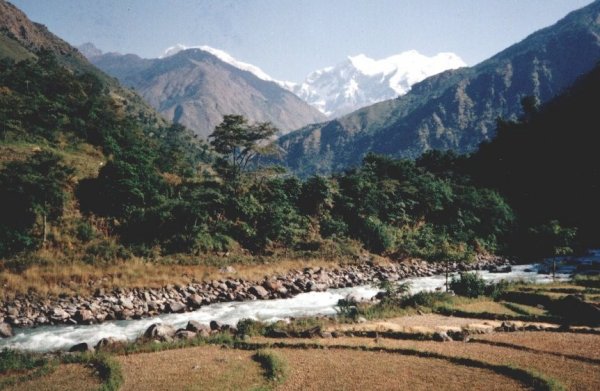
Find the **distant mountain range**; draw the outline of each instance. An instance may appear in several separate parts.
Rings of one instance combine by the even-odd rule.
[[[80,48],[93,64],[118,79],[124,84],[133,88],[139,93],[166,118],[182,124],[193,130],[199,135],[206,138],[222,120],[225,114],[242,114],[251,121],[271,121],[283,134],[311,123],[323,121],[327,118],[317,110],[292,93],[271,80],[256,67],[237,61],[225,53],[208,47],[196,48],[173,47],[168,50],[162,58],[152,59],[144,59],[132,54],[103,53],[89,43]]]
[[[431,57],[424,56],[416,51],[412,50],[380,60],[374,60],[362,54],[349,57],[344,61],[335,66],[322,69],[309,74],[305,81],[299,84],[289,83],[283,83],[284,86],[331,118],[335,118],[372,104],[397,97],[406,94],[414,84],[428,77],[449,69],[454,69],[466,66],[462,59],[453,53],[441,53]]]
[[[491,139],[495,135],[497,117],[513,119],[522,113],[521,99],[531,95],[543,104],[572,84],[577,78],[591,70],[600,61],[600,0],[571,13],[554,25],[541,30],[474,67],[451,70],[428,78],[414,85],[408,93],[395,99],[384,101],[331,121],[311,125],[280,138],[279,144],[287,153],[285,162],[288,167],[300,174],[327,173],[358,165],[365,154],[371,152],[400,157],[415,157],[430,149],[452,149],[459,152],[473,151],[482,141]]]

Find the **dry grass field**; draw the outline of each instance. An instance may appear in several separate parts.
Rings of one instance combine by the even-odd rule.
[[[121,390],[404,390],[426,390],[443,388],[449,390],[518,390],[522,389],[579,390],[600,390],[600,335],[564,332],[530,332],[478,334],[469,342],[446,342],[354,337],[297,339],[256,337],[239,347],[208,345],[146,353],[117,354],[114,358],[119,364],[123,375]],[[10,390],[84,390],[99,389],[100,382],[93,369],[81,365],[69,364],[60,366],[48,375],[8,388]],[[260,346],[268,347],[281,358],[286,367],[286,374],[278,382],[267,378],[265,369],[252,357]],[[534,387],[520,374],[509,373],[511,369],[527,371],[526,377],[543,378],[547,387]],[[451,324],[455,319],[449,318],[447,322]]]
[[[319,350],[277,349],[281,356],[286,359],[291,370],[288,379],[276,390],[424,390],[442,388],[446,390],[517,390],[526,389],[523,385],[514,380],[487,370],[461,366],[437,359],[431,359],[388,353],[354,351],[337,349]]]
[[[25,382],[7,387],[3,390],[18,391],[16,390],[49,391],[59,391],[70,390],[91,391],[99,389],[101,383],[99,379],[95,374],[93,369],[79,364],[68,364],[61,365],[47,375]]]
[[[124,374],[124,383],[121,390],[156,390],[248,390],[260,388],[266,382],[262,375],[262,371],[259,364],[253,361],[251,357],[254,352],[234,349],[225,349],[215,346],[202,347],[165,351],[154,353],[144,353],[118,357]]]

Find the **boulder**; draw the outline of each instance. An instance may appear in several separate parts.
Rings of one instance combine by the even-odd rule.
[[[65,310],[60,307],[57,307],[53,309],[51,313],[51,318],[54,320],[63,320],[69,318],[70,316]]]
[[[263,287],[258,285],[254,286],[253,286],[249,289],[249,293],[259,298],[264,299],[268,297],[269,296],[269,292]]]
[[[13,336],[13,333],[12,328],[9,324],[5,323],[0,323],[0,338],[8,338]]]
[[[94,315],[90,310],[82,309],[78,310],[75,314],[75,320],[79,323],[86,324],[92,322],[94,319]]]
[[[94,348],[87,343],[85,342],[81,343],[80,343],[73,346],[69,349],[69,352],[93,352],[94,350]]]
[[[197,333],[201,333],[206,330],[206,333],[209,333],[211,329],[210,326],[208,326],[197,321],[192,320],[190,321],[189,321],[186,327],[186,330],[191,331]]]
[[[434,341],[445,342],[449,342],[453,341],[452,339],[446,332],[442,331],[438,331],[434,333],[432,337]]]
[[[195,332],[184,329],[178,329],[175,334],[175,338],[187,340],[195,338],[197,334]]]
[[[122,342],[112,337],[107,337],[109,338],[103,338],[99,340],[95,347],[96,350],[100,350],[113,346],[118,345]]]
[[[203,302],[203,297],[195,293],[188,297],[187,301],[190,306],[194,308],[200,308]]]
[[[305,330],[300,333],[301,338],[311,338],[320,337],[322,332],[321,327],[319,326],[315,326],[315,327]]]
[[[267,336],[273,338],[289,338],[290,336],[288,332],[284,330],[278,329],[273,329],[268,332]]]
[[[167,308],[169,312],[173,313],[177,313],[184,312],[186,308],[186,305],[180,302],[174,301],[167,303]]]
[[[176,331],[171,325],[159,323],[155,323],[150,326],[144,333],[144,337],[149,338],[154,338],[162,340],[166,340],[172,338]]]
[[[213,319],[210,323],[210,329],[213,331],[220,331],[224,326],[221,322],[214,320]]]

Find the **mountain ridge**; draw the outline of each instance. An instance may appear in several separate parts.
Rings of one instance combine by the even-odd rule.
[[[414,85],[409,93],[401,97],[375,104],[334,120],[300,129],[281,138],[278,143],[287,153],[285,162],[288,167],[301,174],[328,173],[345,169],[359,163],[368,151],[398,157],[415,157],[430,149],[452,149],[458,152],[473,151],[480,143],[493,137],[498,117],[515,118],[521,113],[521,98],[533,95],[542,103],[549,100],[571,84],[581,75],[591,70],[600,58],[600,0],[586,7],[572,12],[555,24],[532,34],[521,41],[473,67],[443,72]]]
[[[151,105],[167,118],[183,124],[193,130],[199,135],[206,138],[222,120],[224,115],[233,113],[240,114],[255,122],[271,122],[284,133],[311,123],[325,120],[325,116],[290,92],[284,89],[274,82],[257,77],[253,72],[239,68],[224,61],[213,53],[197,48],[189,48],[158,59],[144,59],[136,55],[128,54],[109,53],[90,57],[90,61],[128,86],[135,88]]]

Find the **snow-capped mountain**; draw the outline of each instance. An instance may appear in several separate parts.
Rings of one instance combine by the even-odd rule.
[[[286,82],[280,82],[272,78],[257,66],[244,62],[238,60],[223,50],[216,49],[206,45],[194,46],[188,46],[181,44],[177,44],[177,45],[167,48],[160,58],[165,58],[171,56],[188,49],[199,49],[209,53],[220,59],[222,61],[242,70],[250,72],[260,79],[267,81],[272,81],[284,86]]]
[[[351,112],[363,107],[407,93],[413,84],[446,70],[467,66],[460,57],[453,53],[440,53],[431,57],[425,56],[414,50],[408,51],[379,60],[372,59],[363,54],[348,57],[344,62],[310,73],[302,83],[276,80],[256,66],[236,59],[224,51],[207,46],[187,46],[179,44],[166,49],[161,58],[169,57],[187,49],[196,48],[210,53],[232,66],[252,73],[262,80],[274,82],[293,93],[329,117],[337,117]]]
[[[454,69],[466,66],[465,62],[454,53],[440,53],[431,57],[425,56],[413,50],[379,60],[372,59],[363,54],[348,57],[345,61],[335,66],[322,69],[309,74],[303,83],[294,85],[279,83],[284,86],[331,118],[337,117],[351,112],[363,107],[407,93],[412,85],[421,81],[428,77],[450,69]]]

